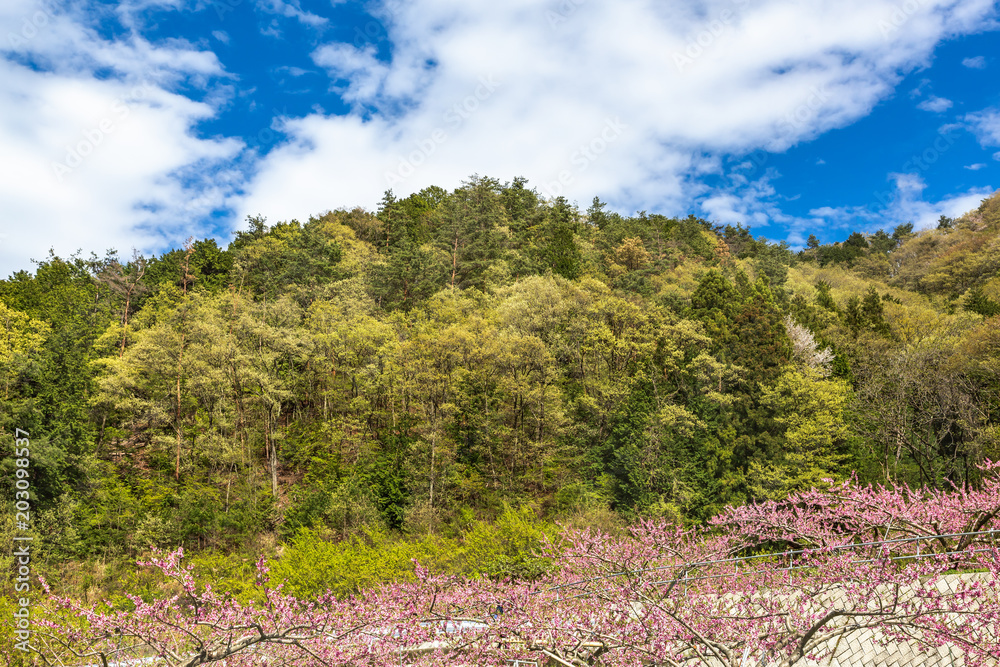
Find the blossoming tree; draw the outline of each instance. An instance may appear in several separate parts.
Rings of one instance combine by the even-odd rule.
[[[863,487],[852,481],[794,495],[783,501],[727,509],[705,529],[685,530],[663,524],[639,523],[627,537],[612,537],[593,530],[567,530],[545,549],[553,567],[534,583],[435,576],[416,565],[417,582],[385,585],[348,598],[296,599],[268,581],[265,562],[257,563],[262,603],[242,603],[195,584],[178,551],[148,563],[176,582],[180,594],[148,603],[133,595],[134,610],[98,610],[55,595],[38,650],[49,664],[109,664],[140,660],[177,667],[217,663],[238,667],[263,664],[296,665],[502,664],[516,658],[572,667],[591,665],[798,665],[828,656],[838,638],[876,630],[885,642],[906,642],[929,651],[946,644],[963,652],[967,665],[995,664],[1000,658],[1000,553],[996,544],[1000,510],[1000,464],[986,464],[981,488],[943,493],[905,487]],[[55,621],[60,612],[71,620]]]

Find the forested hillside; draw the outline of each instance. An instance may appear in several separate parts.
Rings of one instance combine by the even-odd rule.
[[[1000,456],[1000,194],[966,215],[919,234],[907,225],[796,252],[735,227],[641,212],[631,218],[608,212],[598,199],[584,212],[561,199],[546,202],[520,178],[509,184],[475,176],[452,193],[433,187],[401,200],[387,193],[375,212],[338,210],[307,220],[270,223],[258,217],[223,250],[212,240],[194,240],[160,257],[49,258],[0,282],[0,427],[8,444],[16,427],[32,432],[36,551],[51,562],[134,557],[152,547],[184,546],[222,554],[310,535],[324,545],[359,534],[384,540],[457,539],[495,520],[607,522],[653,516],[695,525],[731,504],[774,498],[856,472],[861,482],[898,481],[941,488],[977,484],[977,462]],[[0,484],[12,498],[13,460],[6,448]]]

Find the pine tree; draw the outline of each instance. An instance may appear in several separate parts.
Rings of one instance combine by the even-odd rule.
[[[547,224],[549,242],[544,251],[544,260],[554,273],[568,279],[575,279],[580,273],[582,261],[582,255],[575,241],[578,225],[575,212],[570,206],[564,197],[558,197],[549,212]]]
[[[968,311],[973,312],[988,318],[1000,314],[1000,304],[987,296],[980,285],[976,285],[967,292],[963,305],[963,308]]]

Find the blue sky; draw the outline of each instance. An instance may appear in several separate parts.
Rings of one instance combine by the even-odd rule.
[[[971,209],[1000,185],[1000,50],[996,2],[981,0],[660,0],[509,0],[503,4],[474,0],[122,0],[3,0],[0,11],[0,275],[26,268],[49,252],[161,252],[192,236],[228,240],[249,213],[281,221],[354,205],[373,209],[388,187],[401,196],[433,184],[452,189],[474,173],[507,181],[522,175],[545,196],[565,195],[585,209],[595,194],[624,214],[641,210],[749,225],[755,234],[800,245],[811,232],[826,242],[911,221],[920,228]]]

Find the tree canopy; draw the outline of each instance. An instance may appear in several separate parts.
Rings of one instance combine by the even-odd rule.
[[[748,228],[646,212],[621,216],[596,198],[584,212],[566,199],[546,200],[519,178],[510,183],[474,176],[452,192],[431,187],[402,199],[388,191],[374,210],[335,210],[302,222],[252,218],[226,247],[205,238],[153,257],[51,257],[0,282],[0,430],[9,436],[17,428],[32,432],[33,529],[40,535],[39,562],[129,561],[153,548],[183,546],[213,562],[255,547],[277,553],[310,544],[406,544],[399,553],[463,543],[477,525],[523,510],[542,526],[559,519],[612,527],[644,519],[697,527],[729,505],[782,499],[830,479],[912,484],[932,489],[976,489],[983,460],[1000,457],[1000,280],[997,276],[1000,195],[938,229],[854,232],[839,243],[810,242],[800,251],[750,235]],[[497,554],[498,571],[521,560]],[[10,494],[13,474],[0,479]]]

